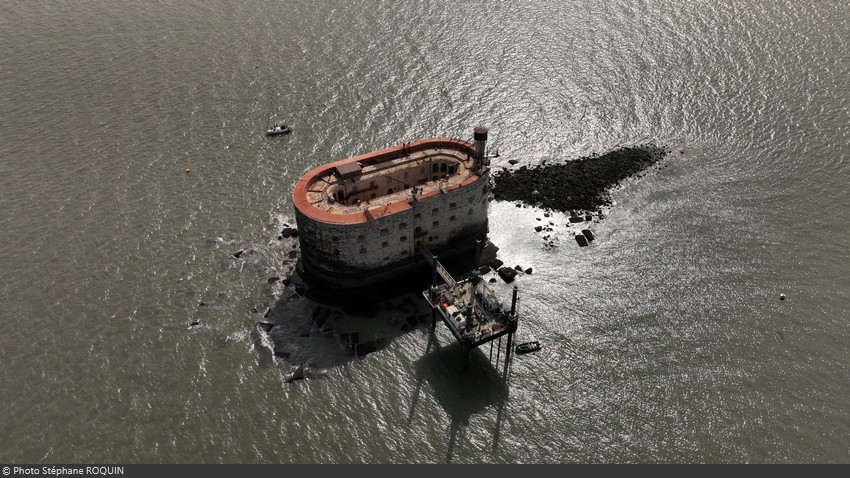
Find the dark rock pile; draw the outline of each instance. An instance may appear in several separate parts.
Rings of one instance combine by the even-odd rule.
[[[653,165],[671,151],[651,144],[646,144],[619,148],[600,155],[593,155],[569,161],[562,164],[547,164],[533,167],[523,166],[513,170],[504,169],[493,174],[494,186],[493,191],[495,200],[521,201],[527,204],[546,209],[552,209],[569,213],[577,210],[586,211],[599,211],[602,207],[610,205],[609,190],[617,185],[623,180]]]

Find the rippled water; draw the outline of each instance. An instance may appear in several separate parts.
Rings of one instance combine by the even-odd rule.
[[[0,461],[57,463],[240,462],[410,463],[725,462],[847,462],[850,455],[848,319],[848,144],[850,140],[850,6],[845,2],[537,2],[228,2],[10,1],[0,6],[0,118],[0,264]],[[501,150],[496,167],[564,160],[648,140],[674,150],[660,165],[614,191],[615,203],[605,219],[591,225],[597,240],[588,248],[577,247],[565,217],[499,202],[491,203],[491,237],[505,262],[535,269],[520,279],[520,338],[537,337],[544,350],[504,361],[504,349],[474,352],[470,372],[464,375],[459,350],[444,327],[399,331],[399,310],[363,320],[334,309],[329,317],[337,331],[355,330],[389,339],[384,349],[353,360],[335,340],[300,335],[316,309],[270,277],[287,273],[290,242],[275,239],[280,227],[294,221],[289,192],[300,174],[317,164],[424,136],[449,135],[468,139],[474,125],[488,124],[492,146]],[[270,307],[277,325],[272,336],[290,358],[273,357],[253,326]],[[261,133],[276,118],[294,124],[292,135],[269,139]],[[290,384],[282,381],[291,364],[306,361],[311,378]],[[532,228],[543,221],[554,223],[553,248]]]

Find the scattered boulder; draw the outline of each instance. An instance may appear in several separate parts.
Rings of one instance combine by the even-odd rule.
[[[274,283],[280,280],[280,277],[276,276],[275,276],[268,278],[267,281],[270,284]]]
[[[292,237],[297,237],[298,233],[297,229],[290,227],[286,227],[284,228],[283,228],[280,235],[285,238]]]
[[[266,332],[269,332],[274,326],[274,324],[266,322],[260,321],[261,322],[257,322],[257,327]]]
[[[239,250],[234,253],[233,254],[234,257],[238,258],[246,251],[244,250]]]
[[[496,257],[499,248],[492,243],[488,241],[484,246],[481,251],[479,259],[479,265],[488,265],[491,269],[496,270],[502,266],[503,262]]]
[[[296,380],[304,379],[304,368],[303,364],[299,364],[299,365],[292,368],[289,373],[285,374],[284,380],[286,383],[290,383]]]
[[[530,266],[529,268],[525,269],[524,273],[529,275],[532,274],[533,270]]]
[[[592,241],[594,240],[594,236],[591,230],[587,229],[584,229],[580,232],[582,232],[582,235],[584,235],[588,241]]]
[[[517,275],[517,270],[507,267],[501,267],[498,271],[498,275],[507,283],[512,283]]]
[[[534,229],[537,232],[541,232],[543,228],[542,226],[538,225],[539,226],[535,226]]]
[[[582,234],[576,234],[575,237],[576,240],[579,245],[579,246],[583,247],[588,245],[588,241],[586,237]]]

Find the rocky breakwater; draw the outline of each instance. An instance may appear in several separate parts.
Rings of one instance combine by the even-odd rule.
[[[578,217],[593,213],[601,214],[603,207],[610,206],[611,202],[609,191],[620,184],[624,179],[637,174],[654,165],[671,151],[653,144],[643,144],[633,146],[621,147],[599,155],[595,154],[557,164],[543,164],[531,167],[523,165],[516,169],[503,169],[493,174],[494,187],[493,192],[495,200],[518,201],[543,209],[557,210]]]

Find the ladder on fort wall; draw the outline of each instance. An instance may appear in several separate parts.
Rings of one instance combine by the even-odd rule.
[[[372,225],[376,230],[379,230],[380,228],[378,223],[374,217],[371,213],[368,208],[364,208],[363,212],[366,218]]]

